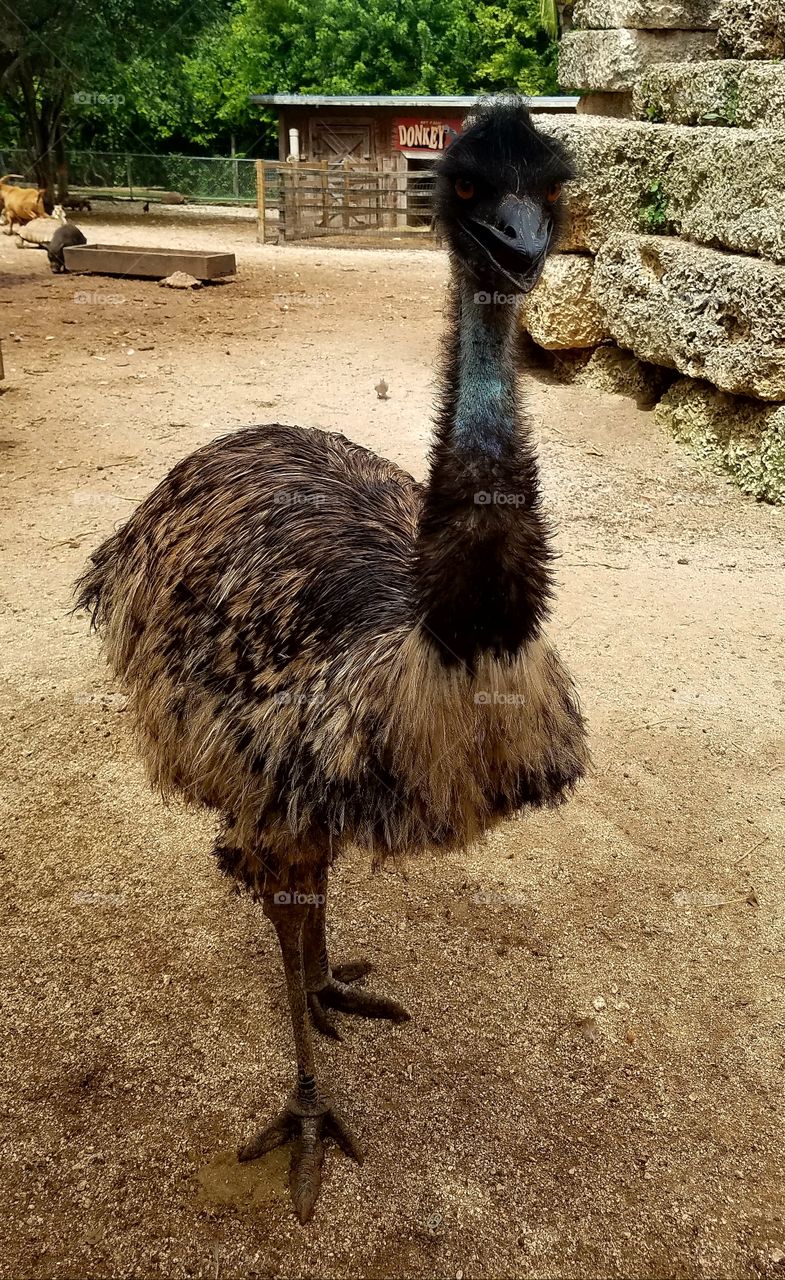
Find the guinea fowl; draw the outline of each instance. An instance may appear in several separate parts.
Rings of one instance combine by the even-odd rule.
[[[311,1027],[335,1035],[331,1010],[399,1020],[409,1017],[399,1004],[354,985],[369,965],[331,966],[325,929],[328,868],[346,845],[361,846],[377,863],[397,855],[461,849],[517,810],[559,803],[585,772],[585,729],[570,678],[543,632],[551,591],[549,539],[529,429],[519,410],[515,371],[520,297],[536,285],[556,229],[560,189],[572,172],[560,144],[537,131],[520,100],[505,98],[479,105],[436,165],[435,208],[451,255],[449,315],[440,373],[440,399],[427,484],[340,435],[276,424],[241,429],[184,458],[93,557],[78,585],[78,601],[103,633],[108,660],[127,688],[150,778],[163,792],[218,811],[221,826],[215,849],[221,869],[259,897],[280,941],[298,1065],[295,1088],[283,1111],[238,1153],[248,1161],[293,1138],[289,1186],[300,1221],[309,1220],[320,1188],[325,1136],[360,1160],[360,1147],[316,1072]]]

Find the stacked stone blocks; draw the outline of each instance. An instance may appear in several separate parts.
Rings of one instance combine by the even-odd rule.
[[[559,353],[559,366],[581,382],[639,393],[645,385],[657,398],[657,418],[695,453],[724,467],[748,493],[766,501],[785,502],[785,5],[781,0],[574,0],[571,29],[563,38],[560,75],[563,88],[585,90],[585,112],[574,117],[542,118],[538,125],[568,145],[580,174],[567,195],[567,218],[560,246],[525,309],[524,324],[536,344]],[[606,115],[591,114],[598,102]]]

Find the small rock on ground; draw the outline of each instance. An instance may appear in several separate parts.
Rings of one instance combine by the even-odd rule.
[[[159,282],[161,286],[178,289],[187,289],[200,288],[202,282],[189,274],[181,271],[176,271],[171,275],[163,279]]]

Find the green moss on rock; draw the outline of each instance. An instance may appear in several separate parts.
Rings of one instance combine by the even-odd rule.
[[[670,226],[668,214],[668,198],[663,182],[659,180],[655,180],[648,185],[641,198],[640,219],[640,231],[644,234],[667,234]]]
[[[707,383],[685,378],[674,384],[659,403],[655,412],[657,419],[675,439],[689,448],[693,455],[713,468],[728,474],[741,489],[758,500],[785,505],[785,405],[765,406],[756,401],[719,392]]]

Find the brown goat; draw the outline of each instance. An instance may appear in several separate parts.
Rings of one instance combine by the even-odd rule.
[[[5,233],[11,236],[16,225],[23,225],[35,218],[45,216],[44,198],[47,190],[30,187],[19,187],[7,182],[5,178],[16,175],[6,175],[0,182],[0,206],[5,216],[6,226]]]

